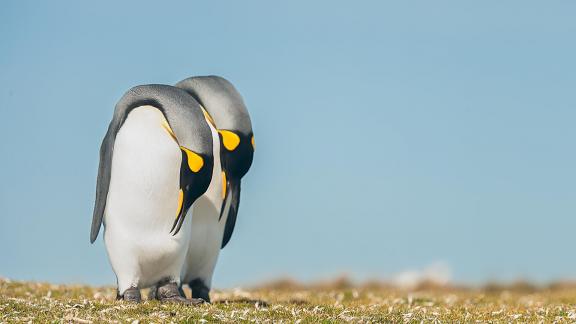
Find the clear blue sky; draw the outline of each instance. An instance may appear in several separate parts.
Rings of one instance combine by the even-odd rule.
[[[113,284],[114,279],[100,235],[97,244],[89,245],[89,230],[93,206],[99,147],[117,100],[131,86],[148,83],[173,83],[193,75],[219,74],[231,80],[243,95],[251,113],[258,147],[251,171],[244,180],[239,222],[231,242],[221,255],[214,282],[216,287],[228,287],[286,275],[306,280],[347,272],[361,278],[388,275],[442,261],[452,268],[454,280],[473,283],[491,279],[510,280],[519,277],[540,281],[576,277],[576,235],[576,41],[575,1],[404,1],[400,2],[266,1],[144,2],[10,1],[1,3],[0,18],[0,275],[16,279]]]

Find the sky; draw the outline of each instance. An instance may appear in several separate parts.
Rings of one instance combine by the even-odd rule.
[[[257,147],[252,168],[243,181],[240,211],[232,240],[221,253],[213,283],[215,287],[241,286],[286,276],[306,281],[346,274],[358,279],[384,278],[440,264],[449,269],[452,281],[464,283],[525,279],[540,282],[576,278],[575,238],[576,218],[576,60],[576,3],[572,1],[402,1],[394,2],[372,1],[193,1],[171,2],[139,1],[6,1],[0,7],[0,277],[62,283],[115,284],[101,235],[93,246],[88,242],[95,193],[99,148],[117,101],[132,86],[151,83],[173,84],[191,75],[222,75],[233,83],[242,94],[251,115]]]

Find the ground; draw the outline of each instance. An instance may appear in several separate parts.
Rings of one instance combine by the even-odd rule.
[[[504,286],[491,285],[475,289],[460,287],[441,287],[424,284],[409,291],[378,283],[355,286],[344,280],[321,284],[301,285],[288,281],[281,281],[246,290],[239,289],[215,291],[211,295],[215,303],[192,307],[148,301],[138,304],[131,304],[115,300],[115,291],[113,287],[94,287],[75,285],[57,285],[42,283],[18,282],[0,278],[0,323],[23,322],[59,322],[94,323],[100,322],[145,323],[182,322],[277,322],[293,323],[368,322],[519,322],[576,322],[576,285],[560,284],[537,288],[527,284]],[[265,306],[245,301],[249,299],[262,299],[270,304]]]

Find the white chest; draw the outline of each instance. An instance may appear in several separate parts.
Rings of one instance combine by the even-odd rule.
[[[113,223],[133,229],[140,234],[150,231],[163,231],[168,232],[176,216],[179,182],[179,173],[181,161],[181,153],[178,145],[161,125],[165,116],[157,109],[150,106],[142,106],[134,109],[130,112],[116,137],[112,159],[111,178],[106,208],[105,221],[108,227]]]

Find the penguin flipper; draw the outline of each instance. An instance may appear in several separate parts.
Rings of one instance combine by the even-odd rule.
[[[100,156],[97,181],[96,190],[96,196],[93,214],[90,237],[90,242],[93,243],[97,238],[103,219],[111,176],[111,168],[113,151],[116,135],[128,112],[128,109],[118,114],[118,106],[109,125],[108,130],[102,142],[100,149]]]

